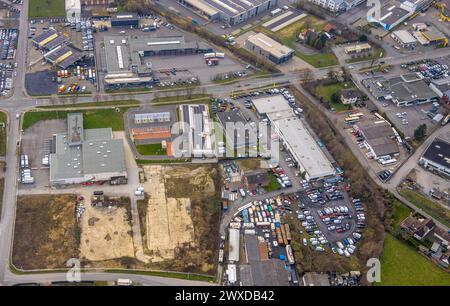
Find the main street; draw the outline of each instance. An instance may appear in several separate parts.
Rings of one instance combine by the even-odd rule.
[[[10,268],[10,258],[12,247],[16,204],[18,169],[18,143],[21,134],[20,121],[16,119],[16,114],[21,114],[32,108],[40,106],[76,104],[103,101],[116,101],[132,99],[136,99],[142,104],[150,104],[155,95],[155,91],[141,94],[119,94],[109,95],[100,93],[92,96],[63,98],[46,98],[38,99],[27,96],[25,88],[26,61],[27,56],[28,0],[24,0],[21,9],[18,44],[16,59],[18,65],[13,94],[8,98],[0,100],[0,108],[8,114],[8,129],[5,182],[4,195],[0,223],[0,284],[9,285],[20,283],[34,283],[66,280],[66,273],[28,274],[24,275],[14,274]],[[227,97],[231,92],[272,85],[276,83],[285,83],[298,84],[303,81],[302,75],[295,72],[264,78],[246,78],[232,84],[218,84],[208,83],[200,85],[199,89],[218,97]],[[82,280],[104,280],[113,281],[120,277],[134,280],[147,285],[204,285],[209,283],[144,275],[111,273],[104,273],[102,271],[82,274]],[[430,54],[421,54],[410,57],[406,56],[395,58],[387,58],[383,59],[385,63],[394,65],[409,61],[450,55],[450,48],[435,50]],[[394,182],[387,186],[374,179],[381,187],[386,188],[397,195],[394,183],[402,177],[407,169],[413,165],[430,140],[427,140],[405,164],[399,170]],[[235,212],[249,201],[242,201],[234,204],[221,222],[221,233]],[[315,78],[324,78],[330,70],[339,70],[339,66],[320,69],[314,69],[311,74]],[[370,62],[353,63],[352,74],[356,76],[357,69],[368,66]],[[302,93],[308,95],[301,87],[297,86]],[[279,193],[271,193],[264,196],[275,196]],[[415,207],[410,203],[405,201],[408,206]],[[323,110],[329,117],[330,112]]]

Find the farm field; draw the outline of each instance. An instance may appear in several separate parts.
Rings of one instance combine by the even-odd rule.
[[[441,269],[433,263],[427,260],[411,247],[389,234],[387,234],[384,244],[384,250],[381,259],[381,283],[376,283],[376,285],[389,286],[450,286],[450,274]]]

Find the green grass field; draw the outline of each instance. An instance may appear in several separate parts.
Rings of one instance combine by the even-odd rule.
[[[346,60],[347,63],[355,63],[363,61],[369,61],[367,60],[377,59],[381,58],[385,56],[385,52],[383,48],[380,47],[374,51],[372,55],[362,57],[358,57]]]
[[[76,110],[70,111],[34,111],[25,113],[23,121],[23,129],[25,130],[34,124],[38,122],[43,120],[60,119],[66,119],[68,113],[75,112],[82,112],[84,116],[83,120],[85,129],[98,128],[104,128],[111,127],[113,131],[120,131],[124,130],[124,123],[123,116],[129,107],[122,107],[118,113],[113,109]]]
[[[407,189],[402,189],[399,193],[411,202],[433,217],[446,226],[450,227],[450,210],[443,208],[440,204],[435,202],[421,194],[417,192]]]
[[[433,263],[422,256],[411,247],[388,233],[384,243],[384,250],[381,259],[381,282],[374,285],[395,286],[431,286],[435,285],[446,286],[450,286],[450,274],[441,269]]]
[[[65,17],[65,0],[29,0],[29,18],[39,18],[60,17]]]
[[[339,94],[340,91],[346,88],[353,88],[355,87],[353,83],[352,82],[349,82],[345,83],[339,83],[328,85],[323,86],[319,86],[316,88],[317,94],[330,103],[330,107],[334,108],[338,111],[345,111],[349,109],[348,106],[341,103],[332,103],[331,100],[333,93],[335,93]]]
[[[0,123],[4,123],[4,127],[0,127],[0,156],[4,156],[6,155],[7,143],[7,117],[6,113],[2,112],[0,112]]]
[[[144,155],[154,155],[152,156],[159,155],[167,155],[167,150],[163,148],[162,147],[161,143],[153,143],[155,144],[150,144],[136,145],[136,148],[139,154]]]
[[[294,44],[296,41],[299,34],[300,33],[305,30],[308,26],[312,27],[316,31],[322,31],[327,22],[312,16],[308,16],[276,32],[275,35],[280,38],[285,45],[291,48],[295,49]],[[295,50],[295,55],[306,62],[317,68],[319,68],[337,65],[339,64],[337,57],[332,53],[326,53],[306,54],[297,50]]]
[[[399,226],[402,221],[408,217],[411,213],[411,209],[397,200],[394,200],[393,205],[394,208],[394,212],[392,220],[392,227],[395,229]]]

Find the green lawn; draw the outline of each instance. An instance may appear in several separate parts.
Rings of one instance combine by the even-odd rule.
[[[394,210],[393,218],[392,223],[392,228],[396,229],[404,219],[405,219],[410,215],[411,211],[411,209],[397,200],[394,200],[393,204]]]
[[[296,49],[295,55],[303,60],[308,63],[317,68],[327,67],[336,65],[340,64],[336,56],[332,53],[325,53],[309,54],[305,54],[297,50]]]
[[[295,55],[306,62],[317,68],[319,68],[337,65],[339,64],[337,57],[332,53],[326,53],[306,54],[295,49],[294,43],[295,43],[297,39],[299,34],[306,29],[308,25],[318,32],[322,31],[324,27],[327,23],[327,21],[319,19],[313,16],[308,16],[276,32],[275,35],[280,38],[285,45],[295,50]]]
[[[415,205],[446,226],[450,227],[450,210],[443,208],[440,204],[435,202],[421,194],[417,192],[407,189],[402,189],[399,193]]]
[[[6,155],[7,143],[7,117],[6,113],[2,112],[0,112],[0,123],[3,123],[5,127],[1,128],[0,126],[0,156],[4,156]]]
[[[98,128],[102,128],[111,127],[113,131],[120,131],[124,130],[124,123],[123,116],[129,107],[122,107],[118,113],[113,109],[76,110],[72,111],[34,111],[25,113],[23,121],[23,129],[25,130],[34,124],[38,122],[43,120],[60,119],[66,119],[68,113],[75,112],[82,112],[84,115],[83,120],[85,129]]]
[[[42,18],[57,17],[61,17],[65,16],[65,0],[29,0],[29,18]]]
[[[155,144],[150,144],[136,145],[136,148],[139,154],[144,155],[167,155],[167,150],[163,148],[162,147],[161,143],[153,143]]]
[[[374,285],[396,286],[426,286],[441,285],[450,286],[450,274],[441,269],[432,262],[427,260],[411,247],[388,233],[384,243],[384,250],[381,259],[381,282]]]
[[[281,187],[277,180],[277,179],[273,173],[271,172],[269,172],[269,179],[270,179],[268,187],[265,189],[269,192],[277,190]]]
[[[353,88],[355,87],[353,83],[352,82],[348,82],[346,83],[339,83],[328,85],[323,86],[319,86],[316,88],[317,94],[330,103],[330,107],[334,108],[338,111],[344,111],[349,109],[348,105],[345,105],[341,103],[332,103],[331,100],[333,93],[335,93],[339,94],[340,91],[346,88]]]
[[[385,52],[383,48],[379,48],[375,50],[372,55],[361,57],[357,57],[346,60],[347,63],[354,63],[358,62],[371,60],[373,59],[377,59],[381,58],[385,56]]]

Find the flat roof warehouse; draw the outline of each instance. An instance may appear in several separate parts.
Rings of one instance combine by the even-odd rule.
[[[204,43],[195,41],[190,42],[186,42],[183,36],[167,36],[163,37],[141,36],[116,35],[112,36],[105,36],[104,41],[106,61],[106,66],[109,77],[116,77],[115,74],[125,74],[120,77],[133,77],[135,71],[140,76],[148,76],[151,72],[151,67],[143,62],[142,57],[148,56],[165,55],[176,55],[191,54],[211,52],[212,48]]]
[[[83,129],[83,113],[69,113],[67,116],[67,133],[55,134],[53,140],[54,142],[55,152],[50,155],[50,185],[58,185],[75,184],[90,181],[110,180],[114,176],[127,176],[125,160],[125,153],[122,139],[113,139],[111,128],[88,129]]]
[[[336,172],[330,161],[300,119],[290,110],[286,110],[286,105],[289,106],[281,95],[278,95],[267,98],[256,99],[252,102],[260,115],[266,115],[279,135],[283,142],[299,165],[300,169],[306,172],[306,177],[308,180],[317,179],[328,176],[334,175]]]
[[[254,45],[266,51],[279,58],[283,57],[289,54],[294,52],[293,50],[279,43],[266,35],[262,33],[258,33],[254,35],[253,35],[248,38],[248,41],[252,43]]]

